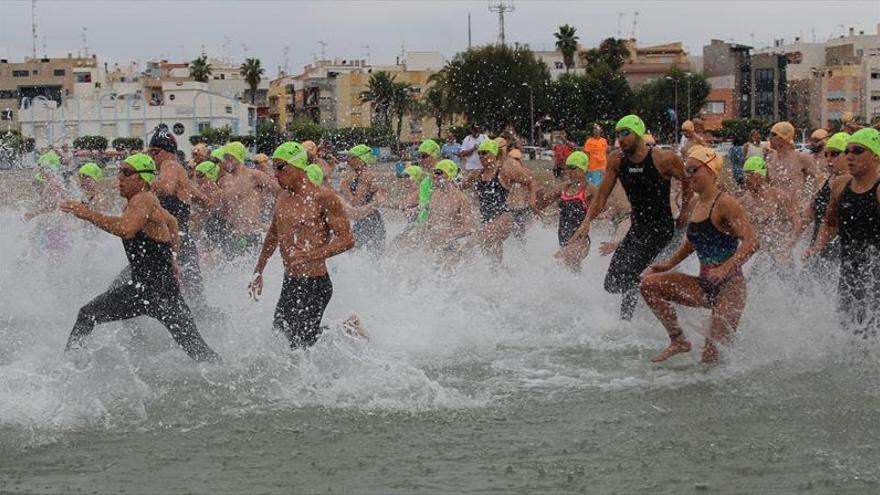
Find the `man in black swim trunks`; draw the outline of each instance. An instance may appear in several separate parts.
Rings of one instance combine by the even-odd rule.
[[[647,146],[642,138],[647,130],[643,121],[635,115],[627,115],[618,121],[616,128],[620,147],[610,155],[604,176],[595,199],[591,204],[585,220],[575,233],[571,240],[583,239],[588,236],[591,223],[604,209],[608,198],[619,179],[632,208],[630,214],[632,226],[614,254],[605,279],[605,288],[607,292],[623,294],[620,312],[622,320],[631,320],[638,298],[639,275],[672,240],[676,226],[680,228],[686,225],[691,207],[692,188],[680,157],[672,151]],[[674,222],[669,200],[671,178],[682,180],[682,197],[687,199],[676,222]]]
[[[355,242],[341,201],[334,191],[315,184],[309,180],[309,168],[321,170],[317,164],[309,165],[305,149],[300,143],[286,142],[279,146],[273,154],[275,176],[282,190],[277,197],[272,222],[266,235],[249,290],[254,300],[261,294],[263,285],[262,273],[270,257],[279,247],[285,271],[281,294],[274,314],[274,327],[286,336],[291,348],[308,347],[315,344],[321,333],[320,323],[333,291],[326,265],[326,259],[351,249]]]
[[[68,201],[62,204],[61,209],[93,224],[105,231],[121,238],[131,269],[131,281],[112,287],[80,309],[75,325],[68,339],[66,350],[78,348],[97,324],[128,319],[143,315],[151,316],[163,324],[177,343],[192,359],[200,361],[214,361],[220,358],[204,341],[199,333],[189,308],[180,293],[174,258],[180,246],[179,226],[173,216],[162,207],[150,187],[158,170],[151,158],[144,154],[136,154],[127,158],[120,167],[119,194],[127,199],[126,208],[119,217],[105,215],[94,211],[78,201]]]

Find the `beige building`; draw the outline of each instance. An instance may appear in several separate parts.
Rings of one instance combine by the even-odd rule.
[[[677,42],[651,46],[639,47],[635,39],[626,40],[626,45],[629,50],[629,57],[621,68],[621,72],[631,87],[635,89],[647,83],[662,77],[671,69],[675,68],[685,71],[691,71],[691,65],[687,54],[684,50],[681,42]]]
[[[12,63],[5,59],[0,60],[0,118],[11,127],[18,129],[19,113],[22,100],[28,101],[45,99],[61,104],[62,100],[86,89],[93,89],[98,83],[99,69],[96,57],[83,58],[73,57],[70,53],[67,58],[55,58],[27,59],[23,62]]]

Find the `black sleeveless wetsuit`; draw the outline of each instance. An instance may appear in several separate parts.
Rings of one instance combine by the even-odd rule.
[[[477,193],[482,222],[487,223],[492,221],[503,214],[508,212],[507,199],[509,192],[501,183],[499,177],[500,171],[496,171],[492,179],[488,181],[478,180],[474,186]]]
[[[170,245],[150,239],[141,230],[132,239],[123,239],[123,245],[130,264],[131,279],[127,282],[114,286],[81,308],[67,344],[67,349],[78,347],[83,339],[89,335],[97,324],[128,319],[144,315],[157,319],[166,327],[176,342],[193,360],[206,361],[220,359],[203,340],[198,331],[189,308],[182,298],[173,268],[173,259]]]
[[[558,241],[560,246],[565,246],[586,218],[587,211],[589,207],[589,203],[586,199],[586,190],[582,189],[576,194],[571,196],[562,191],[558,204],[559,210],[558,233]]]
[[[839,202],[838,219],[840,246],[840,256],[839,301],[844,327],[856,333],[867,335],[876,335],[880,321],[880,240],[880,206],[877,199],[877,190],[880,185],[880,179],[867,192],[857,193],[851,189],[852,179],[842,191]]]
[[[605,290],[612,293],[622,293],[621,317],[626,320],[631,319],[637,301],[639,277],[642,272],[671,241],[674,233],[674,224],[670,204],[670,185],[655,167],[652,156],[653,149],[649,149],[647,156],[639,163],[633,163],[625,155],[620,165],[618,177],[631,206],[630,216],[632,224],[628,232],[614,253],[605,280]]]
[[[352,227],[352,233],[355,240],[355,245],[359,247],[364,247],[374,254],[380,254],[384,248],[386,235],[386,231],[384,221],[381,214],[378,210],[374,210],[364,218],[355,221]],[[349,184],[349,191],[354,195],[358,188],[358,178],[354,178]],[[374,192],[368,192],[364,199],[363,204],[366,205],[372,202],[374,197]]]
[[[202,276],[200,270],[197,248],[194,240],[189,232],[190,205],[182,201],[175,196],[158,196],[161,205],[177,219],[180,232],[180,248],[179,259],[183,292],[187,300],[198,312],[203,310],[206,306]]]
[[[834,177],[829,177],[822,186],[815,196],[813,205],[815,212],[814,225],[811,242],[813,243],[817,240],[819,231],[824,219],[831,196],[831,182]],[[839,241],[835,237],[820,254],[820,257],[826,259],[837,259],[839,256]]]

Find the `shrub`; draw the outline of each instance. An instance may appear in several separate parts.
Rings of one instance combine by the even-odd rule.
[[[108,140],[102,136],[94,135],[87,135],[76,138],[73,143],[74,148],[78,150],[105,151],[108,146]]]

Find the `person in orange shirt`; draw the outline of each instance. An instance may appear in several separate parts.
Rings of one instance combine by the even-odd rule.
[[[608,142],[602,135],[602,128],[597,123],[593,127],[593,135],[586,140],[583,148],[585,153],[589,155],[589,166],[586,177],[589,183],[598,186],[602,180],[606,166],[608,149]]]

